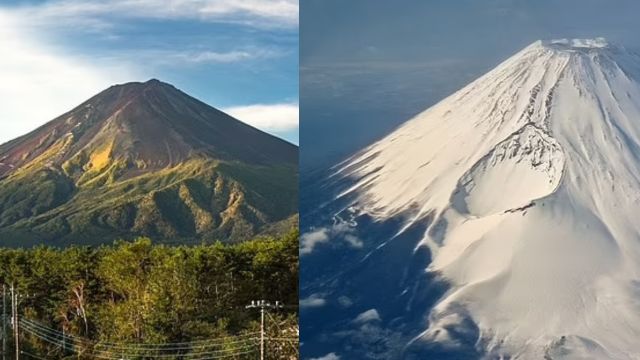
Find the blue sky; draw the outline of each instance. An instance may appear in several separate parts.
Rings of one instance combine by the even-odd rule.
[[[640,50],[640,1],[634,0],[405,0],[396,1],[376,0],[304,0],[300,14],[301,119],[301,164],[303,168],[329,165],[358,150],[390,132],[393,128],[467,84],[522,48],[539,39],[604,37],[633,50]]]
[[[224,110],[244,121],[294,143],[298,143],[298,0],[119,0],[101,1],[71,0],[21,1],[10,0],[0,3],[0,115],[0,143],[25,133],[63,113],[112,84],[156,78],[169,83],[217,108]]]

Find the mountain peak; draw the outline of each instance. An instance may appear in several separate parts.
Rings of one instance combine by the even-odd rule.
[[[297,200],[297,147],[248,125],[190,96],[167,83],[154,79],[145,82],[134,82],[112,86],[89,99],[77,107],[31,132],[0,146],[0,242],[40,241],[46,239],[91,242],[94,235],[105,238],[117,235],[152,235],[166,240],[182,237],[192,239],[243,239],[256,234],[263,227],[286,219],[295,212]]]
[[[534,43],[534,46],[538,46],[558,50],[582,51],[592,49],[604,49],[614,46],[603,37],[596,37],[598,38],[582,39],[576,39],[578,38],[570,39],[566,38],[562,39],[544,40],[540,40]]]
[[[256,164],[297,164],[297,151],[295,146],[252,127],[188,95],[169,84],[154,79],[144,82],[132,82],[113,86],[101,92],[74,109],[29,134],[0,146],[0,177],[5,176],[26,164],[38,159],[42,154],[56,155],[49,160],[61,164],[74,159],[87,159],[96,151],[108,149],[111,161],[123,161],[136,173],[140,166],[147,170],[172,166],[195,156],[204,156],[226,161],[238,161]],[[62,147],[63,142],[65,146],[54,153],[48,153],[53,145]]]
[[[162,81],[155,78],[153,78],[143,83],[143,85],[145,89],[156,88],[165,88],[176,89],[172,84],[165,82]]]
[[[124,90],[125,92],[132,91],[134,92],[139,91],[143,91],[147,89],[169,88],[176,89],[173,85],[155,78],[152,78],[143,82],[135,81],[119,84],[114,85],[102,92],[97,95],[99,95],[110,92],[108,91],[114,89]]]
[[[632,55],[622,45],[609,41],[601,36],[596,38],[570,38],[546,40],[538,40],[526,47],[511,58],[536,57],[544,57],[550,55],[558,57],[563,57],[572,58],[586,56],[596,57],[599,56],[605,56],[615,60],[621,57]]]
[[[167,84],[155,78],[152,78],[147,81],[146,80],[146,84]]]
[[[429,318],[428,327],[415,341],[442,342],[446,347],[460,342],[471,321],[482,338],[473,343],[487,345],[486,356],[537,359],[563,353],[572,358],[631,359],[628,355],[640,353],[636,334],[640,334],[640,310],[637,287],[640,271],[637,215],[640,211],[640,122],[640,58],[601,39],[540,41],[524,49],[479,78],[417,116],[340,165],[334,177],[345,179],[347,186],[339,198],[348,202],[354,213],[366,213],[379,221],[403,219],[402,236],[411,236],[408,229],[425,226],[416,240],[415,254],[434,254],[427,270],[453,286],[424,319]]]
[[[156,78],[151,78],[148,80],[143,82],[139,81],[133,81],[121,84],[114,85],[114,87],[121,86],[130,86],[149,85],[166,85],[174,87],[170,84],[166,82],[164,82]]]

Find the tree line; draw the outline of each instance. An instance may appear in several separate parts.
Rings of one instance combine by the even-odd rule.
[[[253,351],[255,343],[244,340],[259,338],[260,322],[259,311],[245,308],[253,300],[279,301],[291,306],[269,312],[266,317],[267,331],[267,359],[289,359],[297,357],[297,342],[290,339],[297,336],[298,270],[298,230],[293,230],[282,237],[266,237],[231,245],[220,243],[186,246],[155,245],[149,238],[139,238],[133,241],[117,241],[112,245],[96,247],[70,247],[62,249],[44,246],[26,249],[0,248],[0,284],[13,284],[19,295],[19,314],[26,322],[20,345],[26,352],[50,359],[77,358],[96,358],[96,352],[110,355],[121,343],[124,350],[152,348],[144,344],[209,344],[206,339],[220,339],[220,350],[209,348],[212,354],[223,355],[224,340]],[[252,353],[234,358],[256,358],[256,353]],[[147,353],[141,352],[138,358],[155,358]],[[68,338],[61,339],[59,333],[67,334]],[[184,352],[196,351],[185,346]]]

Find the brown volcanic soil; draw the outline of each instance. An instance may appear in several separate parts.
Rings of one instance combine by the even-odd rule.
[[[106,147],[112,142],[111,158],[144,163],[149,170],[167,167],[184,161],[194,154],[202,154],[224,160],[236,160],[252,164],[297,164],[297,147],[245,124],[167,84],[154,79],[144,83],[130,83],[111,87],[72,110],[28,134],[0,146],[0,177],[4,177],[40,156],[61,138],[72,135],[71,143],[53,161],[59,165],[84,152]]]

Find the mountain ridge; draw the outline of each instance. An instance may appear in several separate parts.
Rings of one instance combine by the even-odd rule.
[[[11,148],[30,140],[27,145],[39,145],[47,141],[45,137],[53,133],[53,139],[63,134],[76,133],[79,127],[90,136],[102,129],[94,127],[106,126],[106,122],[113,122],[112,126],[119,126],[114,131],[129,132],[139,130],[137,136],[144,135],[143,131],[153,131],[155,126],[163,124],[161,133],[152,134],[158,139],[144,139],[147,143],[153,140],[170,140],[171,144],[176,144],[175,139],[168,138],[169,133],[163,133],[166,127],[171,131],[177,130],[179,135],[189,134],[191,147],[206,148],[208,139],[204,140],[190,129],[186,131],[171,123],[165,125],[162,112],[158,111],[158,107],[168,104],[177,97],[181,97],[180,102],[174,105],[189,111],[191,106],[210,116],[214,116],[218,122],[226,122],[225,126],[241,130],[248,136],[262,135],[272,141],[264,141],[273,147],[275,143],[282,147],[296,147],[276,137],[262,132],[231,117],[181,92],[171,85],[153,79],[144,83],[134,82],[112,86],[50,122],[25,135],[0,146],[1,158],[5,163],[3,175],[7,172],[8,164],[16,167],[21,163],[11,164],[11,160],[17,158],[6,154]],[[236,153],[228,154],[219,153],[214,155],[238,157],[238,153],[244,153],[239,160],[257,162],[270,160],[261,158],[259,152],[248,147],[242,150],[227,141],[221,144],[232,149]],[[297,162],[295,155],[288,158],[275,158],[274,161]],[[178,144],[175,149],[181,158],[187,157],[182,151],[187,151]],[[146,127],[139,129],[134,126],[142,126],[142,119],[149,122]],[[212,131],[217,135],[216,129],[205,129],[205,135],[210,135]],[[197,120],[202,122],[202,114],[191,114]],[[81,147],[91,139],[79,140]],[[92,116],[92,112],[100,112],[97,119]],[[167,106],[165,111],[169,112],[177,110]],[[192,126],[200,126],[197,121],[192,121]],[[163,159],[164,166],[172,159]],[[161,153],[163,149],[153,149]],[[118,121],[120,116],[125,121]],[[215,151],[215,147],[207,150]],[[143,114],[132,113],[137,111]]]
[[[217,239],[237,241],[260,233],[260,229],[291,218],[296,212],[297,146],[247,125],[159,80],[153,79],[144,83],[136,82],[112,86],[68,112],[27,134],[0,146],[0,239],[7,243],[23,244],[27,242],[90,243],[105,241],[116,236],[147,235],[167,241]],[[82,239],[94,235],[102,240]],[[102,199],[102,204],[92,203],[92,199]],[[264,183],[255,180],[263,176]],[[274,196],[273,191],[283,196]]]
[[[382,319],[391,315],[390,325],[412,334],[403,351],[407,354],[465,354],[463,358],[571,359],[575,358],[634,359],[640,352],[635,340],[640,333],[637,283],[640,228],[633,214],[640,212],[640,122],[640,60],[640,56],[601,38],[595,39],[568,39],[534,42],[473,82],[408,121],[383,138],[335,167],[327,182],[342,185],[333,200],[337,209],[333,219],[350,218],[339,224],[344,233],[364,239],[363,251],[351,250],[364,265],[374,258],[383,263],[374,265],[380,273],[386,257],[404,249],[406,267],[387,271],[400,271],[401,290],[393,298],[407,299],[406,313],[417,317],[419,298],[430,307],[422,309],[422,323],[413,333],[401,327],[414,321],[385,313],[385,301],[368,301]],[[341,292],[359,293],[360,289],[342,290],[359,279],[365,284],[370,272],[354,270],[333,289],[332,297],[339,297]],[[397,230],[384,240],[366,233],[366,229],[399,222]],[[433,303],[422,291],[438,281],[447,285],[447,290]]]

